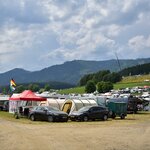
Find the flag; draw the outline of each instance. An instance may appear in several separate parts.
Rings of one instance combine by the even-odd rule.
[[[14,80],[12,78],[10,81],[10,90],[13,91],[15,90],[16,84]]]

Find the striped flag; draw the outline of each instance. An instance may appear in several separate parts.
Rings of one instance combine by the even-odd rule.
[[[13,78],[12,80],[11,78],[10,83],[10,90],[13,92],[15,90],[16,84]]]

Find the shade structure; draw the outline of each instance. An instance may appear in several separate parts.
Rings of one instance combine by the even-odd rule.
[[[37,96],[30,90],[26,90],[21,93],[17,95],[13,95],[8,99],[11,100],[17,100],[20,101],[18,100],[27,101],[46,101],[46,98],[41,97]]]

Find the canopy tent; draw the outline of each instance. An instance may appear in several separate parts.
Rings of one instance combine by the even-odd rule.
[[[41,96],[36,96],[33,92],[29,90],[26,90],[21,93],[17,95],[13,95],[8,99],[11,100],[16,100],[29,101],[46,101],[46,98],[40,97]]]
[[[36,106],[38,102],[45,101],[48,99],[38,96],[31,91],[30,90],[26,90],[21,93],[19,94],[13,94],[9,99],[9,111],[10,113],[14,113],[19,109],[17,108],[23,107],[23,111],[25,107],[29,107]]]

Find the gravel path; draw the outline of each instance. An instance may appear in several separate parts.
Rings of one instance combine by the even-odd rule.
[[[63,123],[33,122],[23,123],[19,121],[10,121],[0,118],[0,149],[3,150],[150,150],[150,115],[146,120],[142,121],[136,121],[135,122],[136,118],[132,119],[118,120],[109,120],[105,122],[104,121],[86,122],[73,122]]]

